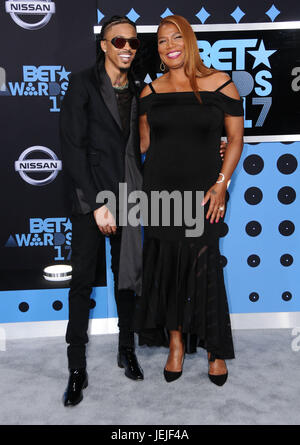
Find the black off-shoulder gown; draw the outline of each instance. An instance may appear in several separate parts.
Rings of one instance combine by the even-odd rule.
[[[219,232],[220,222],[212,224],[205,218],[203,235],[196,237],[185,237],[186,226],[163,226],[161,222],[158,226],[144,226],[143,265],[143,278],[142,295],[138,298],[135,317],[135,331],[139,333],[139,344],[160,345],[165,340],[158,334],[172,330],[182,329],[186,343],[187,352],[194,352],[196,346],[200,346],[224,359],[234,358],[234,352],[228,306],[219,249]],[[156,93],[151,84],[152,93],[140,100],[140,114],[146,113],[150,129],[150,144],[144,165],[143,180],[143,189],[147,194],[150,203],[150,191],[193,191],[193,205],[202,206],[196,199],[196,191],[206,192],[218,179],[223,164],[219,152],[225,114],[243,116],[242,100],[237,100],[229,97],[220,91],[228,82],[215,91],[200,91],[201,104],[193,92]],[[206,216],[209,205],[209,201],[203,209]],[[151,209],[149,204],[149,220],[151,216]]]

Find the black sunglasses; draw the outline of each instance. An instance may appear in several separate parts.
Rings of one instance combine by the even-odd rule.
[[[138,49],[140,45],[140,41],[136,38],[130,38],[118,37],[114,37],[111,41],[111,42],[116,48],[121,49],[125,47],[126,43],[127,42],[128,42],[131,48],[131,49],[136,50]],[[106,40],[108,39],[104,39],[102,40]]]

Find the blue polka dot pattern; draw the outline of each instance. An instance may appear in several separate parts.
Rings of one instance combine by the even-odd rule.
[[[223,268],[230,309],[231,313],[271,312],[300,311],[300,300],[295,297],[300,292],[299,273],[299,237],[298,228],[299,212],[297,208],[297,191],[299,187],[299,164],[300,142],[292,143],[269,143],[245,144],[240,161],[234,173],[228,190],[230,194],[225,221],[229,229],[227,234],[220,239],[220,252],[226,259],[226,267]]]

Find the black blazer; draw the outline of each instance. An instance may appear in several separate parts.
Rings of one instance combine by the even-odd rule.
[[[116,99],[111,81],[106,72],[103,60],[93,67],[71,76],[69,86],[63,101],[60,113],[60,132],[63,167],[67,172],[72,184],[72,214],[85,214],[94,210],[103,204],[95,202],[98,192],[106,190],[113,191],[118,198],[118,184],[124,181],[124,174],[125,154],[128,148],[128,144],[131,144],[130,150],[134,155],[137,167],[141,171],[141,157],[139,147],[139,142],[137,110],[137,100],[140,90],[140,83],[129,78],[129,86],[133,94],[131,111],[130,132],[127,142],[124,137]]]

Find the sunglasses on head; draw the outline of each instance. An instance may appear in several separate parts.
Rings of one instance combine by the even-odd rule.
[[[140,41],[136,37],[130,38],[118,37],[114,37],[111,41],[111,42],[116,48],[121,49],[125,47],[126,43],[127,42],[128,42],[131,48],[131,49],[136,50],[138,49],[140,45]],[[107,39],[102,39],[105,40]]]

